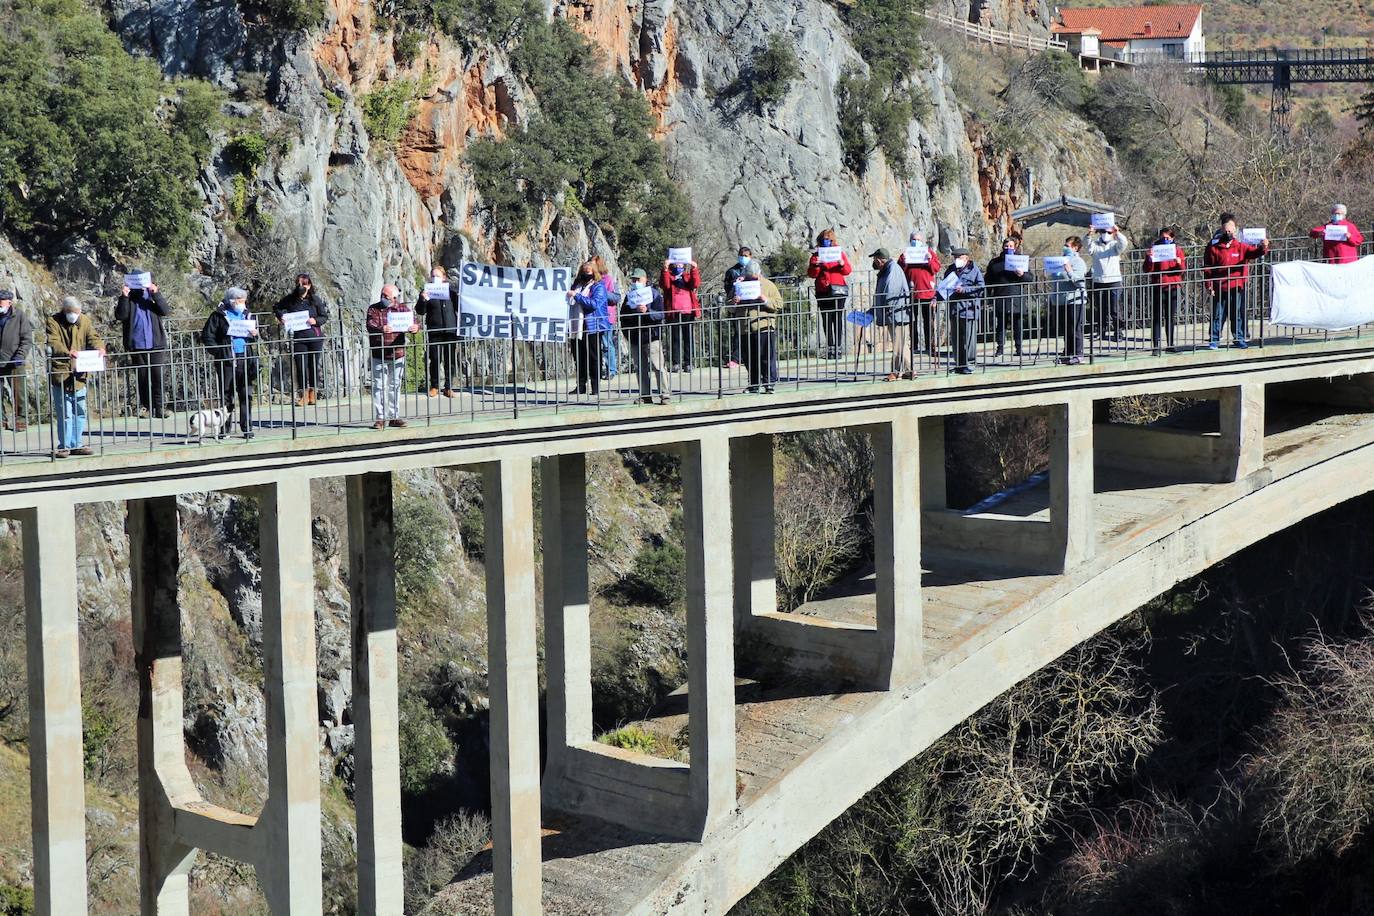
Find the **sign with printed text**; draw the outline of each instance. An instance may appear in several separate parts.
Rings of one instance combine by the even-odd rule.
[[[1249,244],[1262,244],[1267,238],[1267,228],[1255,227],[1253,228],[1244,228],[1241,234],[1242,240]]]
[[[906,265],[917,265],[929,263],[929,249],[927,245],[913,243],[907,247],[904,253],[904,261]]]
[[[627,294],[627,302],[630,307],[636,308],[651,305],[653,300],[653,290],[646,286],[642,287],[632,287]]]
[[[1068,270],[1069,258],[1064,256],[1048,256],[1043,259],[1045,271],[1049,274],[1067,273]]]
[[[248,338],[253,336],[257,329],[257,321],[253,318],[246,318],[242,319],[228,319],[228,333],[230,337],[243,338]]]
[[[97,350],[83,350],[75,352],[74,371],[80,373],[101,372],[106,370],[106,359],[104,354]]]
[[[1021,254],[1007,254],[1004,259],[1005,269],[1012,272],[1019,271],[1025,272],[1030,270],[1030,256]]]
[[[1177,245],[1172,243],[1167,244],[1159,244],[1152,246],[1150,255],[1152,262],[1159,263],[1177,260]]]
[[[843,251],[841,247],[837,246],[830,246],[828,247],[821,247],[816,249],[816,256],[819,263],[824,264],[839,264],[842,260]]]
[[[1324,235],[1325,241],[1347,241],[1349,236],[1348,227],[1342,224],[1329,224],[1325,228]]]
[[[960,281],[958,273],[952,271],[942,278],[936,288],[937,294],[943,299],[947,299],[952,296]]]
[[[406,310],[402,311],[387,311],[387,331],[394,333],[407,333],[415,323],[415,317],[413,311]]]
[[[147,272],[128,273],[124,277],[123,285],[132,290],[136,289],[141,290],[149,288],[152,284],[152,280],[151,273]]]
[[[289,333],[293,333],[306,330],[310,327],[310,315],[308,311],[304,310],[298,310],[296,311],[284,312],[282,317],[284,329]]]
[[[426,299],[447,301],[450,297],[450,291],[448,283],[445,281],[428,282],[424,288]]]
[[[667,253],[666,260],[672,263],[686,264],[690,264],[692,261],[693,248],[689,247],[667,248]]]
[[[459,309],[459,333],[464,337],[484,339],[538,341],[562,343],[569,339],[569,310],[568,297],[574,272],[564,267],[542,268],[521,268],[464,262],[460,268]]]
[[[1109,230],[1115,226],[1116,220],[1114,213],[1094,213],[1091,217],[1091,228],[1094,230]]]
[[[762,298],[761,280],[736,280],[734,284],[735,297],[741,301],[752,300],[757,300]]]

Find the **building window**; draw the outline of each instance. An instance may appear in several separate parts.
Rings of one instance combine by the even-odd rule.
[[[1184,45],[1181,43],[1165,43],[1163,47],[1164,53],[1167,58],[1174,59],[1181,59],[1184,55]]]

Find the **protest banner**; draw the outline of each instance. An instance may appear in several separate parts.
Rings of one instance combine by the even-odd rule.
[[[574,272],[564,267],[542,268],[521,268],[464,262],[460,268],[459,305],[459,334],[464,337],[494,340],[514,340],[563,343],[570,338],[568,294]]]
[[[936,287],[936,293],[942,299],[947,299],[951,297],[959,283],[959,275],[955,272],[951,272],[943,277]]]
[[[1162,263],[1177,260],[1177,245],[1173,243],[1159,244],[1152,246],[1150,254],[1151,261],[1155,263]]]
[[[81,350],[75,352],[75,358],[74,371],[80,373],[101,372],[106,370],[106,356],[98,350]]]
[[[255,318],[250,317],[242,319],[228,319],[228,333],[230,337],[241,338],[248,338],[253,336],[257,328],[257,322]]]
[[[757,280],[736,280],[734,284],[734,293],[736,298],[742,301],[762,299],[761,281]]]
[[[1064,256],[1048,256],[1043,259],[1045,272],[1052,276],[1067,272],[1069,258]]]
[[[1095,213],[1091,215],[1091,229],[1098,231],[1102,231],[1109,230],[1115,226],[1116,222],[1114,213]]]
[[[1244,228],[1241,234],[1242,240],[1249,244],[1262,244],[1267,238],[1267,228],[1256,227],[1254,228]]]
[[[1342,224],[1329,224],[1325,226],[1324,235],[1325,241],[1345,241],[1349,238],[1348,227]]]
[[[308,311],[304,310],[285,312],[282,317],[284,329],[289,333],[293,333],[305,330],[309,328],[310,315]]]
[[[686,264],[690,264],[693,260],[692,256],[693,250],[691,247],[675,247],[667,249],[667,253],[666,260],[671,263]]]
[[[1374,285],[1374,256],[1368,256],[1349,264],[1329,264],[1299,261],[1274,264],[1271,269],[1273,286],[1270,321],[1274,324],[1335,331],[1349,329],[1374,320],[1374,301],[1367,293]]]
[[[438,281],[425,284],[424,290],[426,298],[432,300],[440,300],[447,301],[450,297],[449,284],[445,281]]]
[[[906,265],[917,265],[929,263],[929,246],[922,244],[912,244],[905,249],[904,256],[904,261]]]
[[[404,333],[408,332],[415,323],[415,317],[413,312],[409,310],[401,311],[387,311],[387,332]]]
[[[642,287],[634,287],[629,290],[627,294],[627,303],[630,307],[635,308],[651,305],[653,300],[653,291],[650,287],[644,286]]]
[[[1005,269],[1012,272],[1019,271],[1025,272],[1030,270],[1030,256],[1021,254],[1006,254],[1004,260]]]
[[[824,264],[837,264],[842,262],[842,248],[838,246],[829,246],[816,249],[816,256],[819,263]]]
[[[124,275],[123,285],[130,290],[141,290],[148,289],[152,284],[151,272],[141,271]]]

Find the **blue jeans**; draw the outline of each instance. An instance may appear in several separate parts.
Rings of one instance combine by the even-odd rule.
[[[614,327],[602,333],[602,367],[605,373],[610,377],[616,376],[618,372],[618,366],[619,334],[618,329]]]
[[[1245,292],[1243,287],[1216,292],[1213,297],[1212,316],[1210,331],[1210,344],[1219,346],[1223,321],[1229,317],[1234,342],[1238,345],[1246,345]]]
[[[81,447],[85,428],[86,412],[86,392],[84,388],[68,392],[61,384],[53,383],[50,388],[56,424],[57,448],[71,450]]]

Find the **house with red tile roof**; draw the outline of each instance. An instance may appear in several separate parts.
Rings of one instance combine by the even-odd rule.
[[[1130,7],[1080,8],[1057,8],[1052,19],[1051,31],[1055,36],[1068,42],[1071,50],[1085,58],[1132,61],[1148,60],[1153,57],[1182,58],[1203,54],[1206,49],[1202,28],[1202,5],[1155,5]]]

